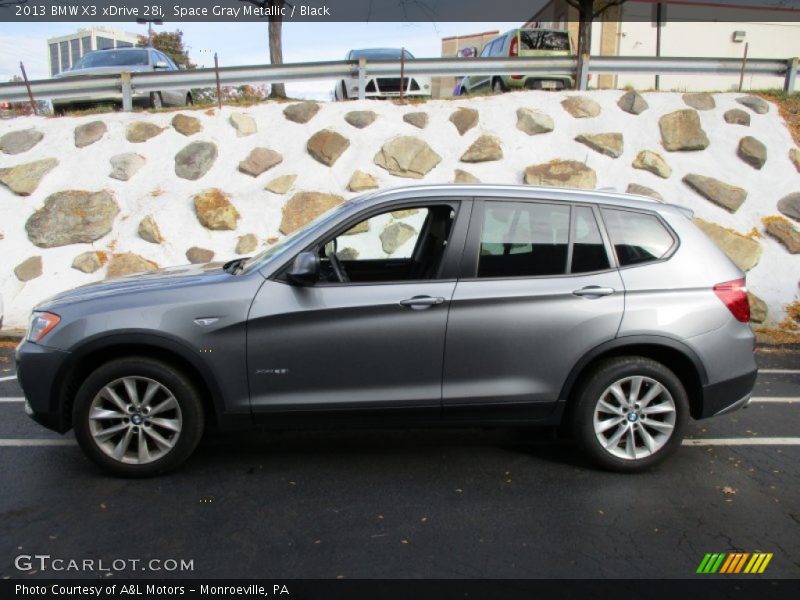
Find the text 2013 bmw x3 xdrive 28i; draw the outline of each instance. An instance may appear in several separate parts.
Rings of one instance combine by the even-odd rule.
[[[188,458],[209,424],[224,428],[263,423],[430,424],[568,424],[582,448],[602,467],[633,472],[651,466],[678,448],[689,417],[699,419],[727,412],[748,403],[756,375],[744,274],[677,207],[625,194],[515,186],[447,186],[412,187],[368,194],[344,203],[255,257],[217,265],[179,267],[92,284],[56,296],[36,307],[26,339],[17,349],[18,374],[32,418],[61,433],[72,427],[82,448],[92,460],[120,475],[151,475],[175,468]]]

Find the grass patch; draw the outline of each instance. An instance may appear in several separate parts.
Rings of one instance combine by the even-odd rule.
[[[779,108],[779,113],[786,123],[796,144],[800,147],[800,92],[792,92],[790,93],[778,90],[765,90],[752,93],[777,104]]]

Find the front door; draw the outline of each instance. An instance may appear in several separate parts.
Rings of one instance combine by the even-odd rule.
[[[447,315],[455,285],[455,274],[467,226],[466,203],[449,201],[398,208],[368,215],[366,220],[322,239],[310,249],[320,254],[321,270],[318,283],[308,286],[295,285],[280,275],[264,284],[255,299],[248,322],[248,365],[253,413],[302,409],[320,410],[388,407],[441,409],[441,383]],[[461,231],[461,244],[449,245],[456,231]]]
[[[545,417],[552,412],[562,385],[571,369],[584,354],[599,344],[615,337],[623,315],[624,289],[619,273],[614,269],[598,224],[596,210],[591,207],[563,203],[487,201],[476,204],[465,259],[470,261],[454,292],[447,330],[443,393],[444,411],[478,407],[495,407],[499,418],[515,414],[529,418]]]

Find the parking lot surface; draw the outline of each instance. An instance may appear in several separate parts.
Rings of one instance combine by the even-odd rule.
[[[568,442],[555,440],[551,431],[511,429],[253,432],[208,436],[182,470],[153,480],[126,480],[107,477],[82,455],[71,436],[51,433],[25,417],[10,346],[0,351],[0,574],[3,578],[80,577],[387,578],[604,578],[609,577],[694,578],[699,563],[708,552],[773,552],[765,577],[800,578],[800,353],[758,353],[760,371],[751,407],[730,415],[691,424],[684,448],[657,469],[640,475],[619,475],[593,469]],[[192,560],[192,571],[43,571],[37,568],[16,569],[15,556],[38,554],[69,560]]]

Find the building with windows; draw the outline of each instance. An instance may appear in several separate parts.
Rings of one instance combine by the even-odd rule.
[[[47,40],[49,56],[50,73],[51,77],[68,70],[85,54],[93,50],[97,50],[135,46],[139,40],[139,35],[132,33],[99,27],[85,29],[81,29],[74,33],[63,36],[54,37]]]

